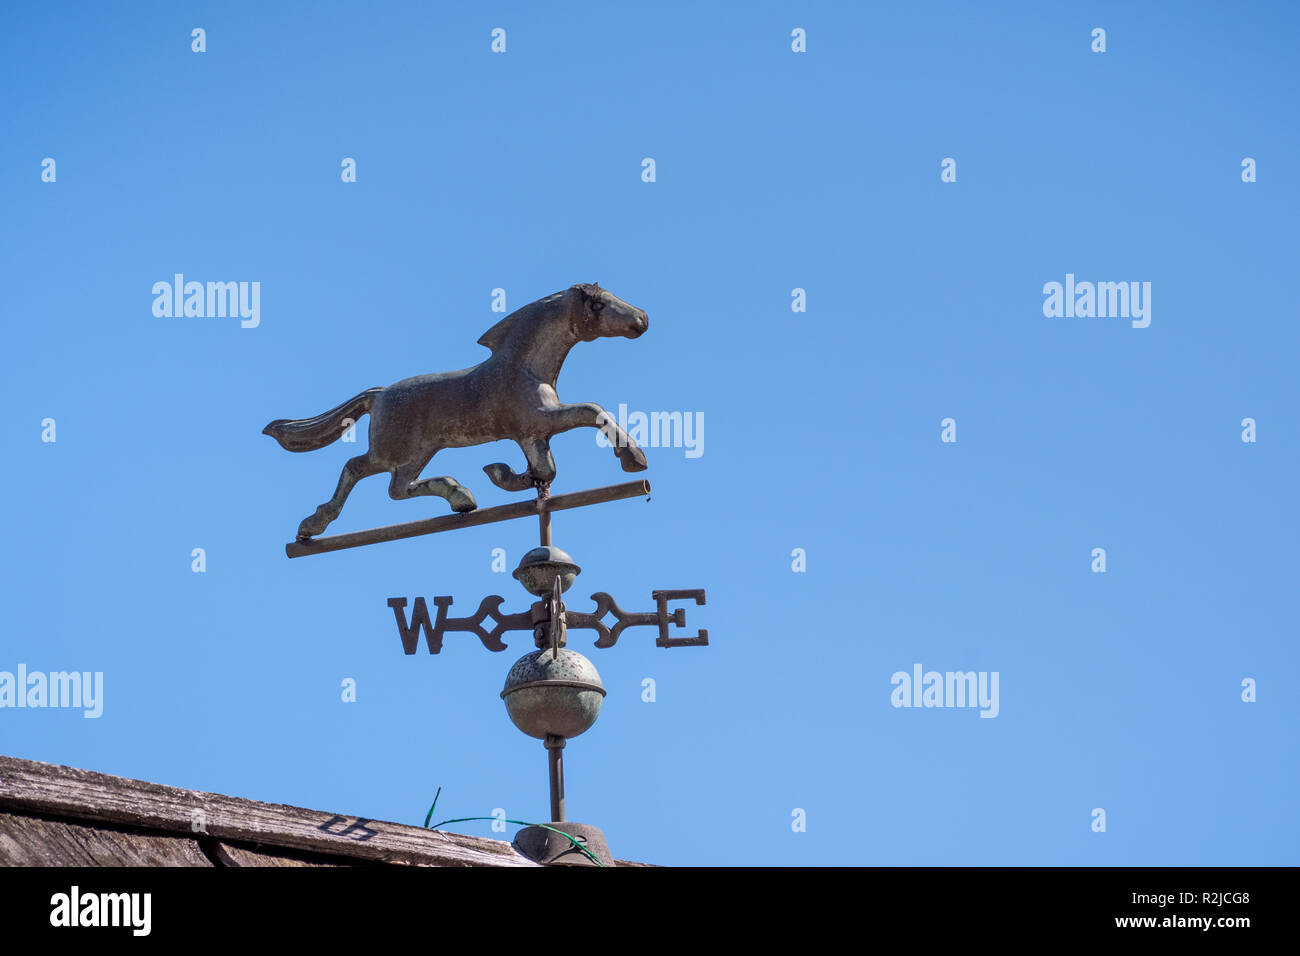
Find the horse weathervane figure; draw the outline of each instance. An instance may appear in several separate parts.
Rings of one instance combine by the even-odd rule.
[[[556,393],[557,378],[567,354],[576,343],[609,336],[639,337],[649,327],[646,313],[593,284],[578,284],[521,308],[500,321],[478,340],[494,353],[479,365],[459,371],[423,375],[364,392],[313,419],[272,421],[264,430],[289,451],[311,451],[335,442],[363,414],[371,415],[368,451],[347,461],[333,497],[299,525],[297,539],[285,546],[291,558],[533,515],[540,521],[540,546],[524,554],[513,576],[537,599],[526,611],[502,613],[503,596],[488,596],[473,615],[451,618],[452,596],[434,596],[435,615],[431,618],[424,597],[415,598],[408,624],[406,597],[388,598],[405,654],[415,655],[422,631],[430,654],[440,654],[445,633],[474,633],[489,651],[506,651],[502,636],[511,631],[531,631],[536,650],[522,656],[509,671],[501,696],[512,721],[524,732],[543,741],[548,753],[551,804],[550,825],[527,826],[514,840],[521,852],[540,863],[613,863],[600,829],[566,821],[562,753],[567,741],[593,726],[606,692],[591,661],[566,646],[568,629],[596,631],[595,647],[612,648],[627,627],[656,626],[658,647],[707,646],[709,632],[671,638],[669,627],[685,628],[685,608],[668,609],[668,601],[689,600],[705,605],[704,590],[653,590],[654,612],[625,612],[607,592],[593,593],[594,611],[585,613],[567,609],[562,597],[581,571],[569,554],[552,545],[551,512],[650,494],[646,480],[552,496],[548,490],[557,470],[548,443],[555,434],[584,426],[602,429],[626,471],[646,470],[646,456],[599,404],[562,404]],[[359,479],[381,472],[391,473],[389,493],[394,500],[432,494],[446,499],[455,513],[386,527],[317,538],[336,517]],[[420,478],[420,471],[443,448],[472,446],[502,439],[514,440],[528,463],[522,474],[499,462],[483,467],[492,482],[506,491],[537,490],[537,499],[478,510],[473,494],[451,476]]]
[[[483,467],[493,484],[508,491],[544,490],[557,474],[548,441],[556,434],[581,427],[602,428],[626,472],[643,471],[648,466],[643,452],[601,407],[595,403],[563,404],[556,394],[556,381],[567,354],[577,342],[616,336],[638,338],[649,327],[646,313],[593,284],[578,284],[518,309],[503,319],[477,340],[493,352],[487,360],[469,369],[415,376],[389,386],[368,389],[333,409],[309,419],[272,421],[263,431],[294,453],[316,450],[336,441],[363,414],[371,415],[368,451],[346,462],[333,496],[299,524],[299,542],[320,534],[338,516],[352,488],[365,476],[390,472],[389,496],[396,500],[434,494],[447,500],[455,512],[470,512],[478,507],[472,492],[450,476],[419,478],[420,473],[439,450],[509,439],[519,444],[528,465],[522,475],[501,462]]]

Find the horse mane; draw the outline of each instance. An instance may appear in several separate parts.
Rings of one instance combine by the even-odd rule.
[[[477,342],[495,352],[502,347],[516,327],[535,318],[541,312],[550,311],[549,307],[554,305],[565,292],[561,291],[526,305],[509,314],[484,333]]]

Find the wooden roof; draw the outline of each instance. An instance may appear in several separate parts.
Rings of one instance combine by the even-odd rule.
[[[0,756],[0,866],[343,866],[382,865],[451,866],[536,866],[507,842],[407,825],[189,790],[41,762]]]

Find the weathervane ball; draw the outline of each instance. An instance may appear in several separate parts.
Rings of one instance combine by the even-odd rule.
[[[584,655],[566,648],[559,648],[557,654],[549,647],[525,654],[511,667],[501,694],[512,722],[525,734],[543,740],[549,735],[567,738],[576,737],[590,728],[597,719],[606,692],[595,667]]]
[[[567,591],[581,570],[566,551],[550,545],[544,545],[532,549],[523,556],[513,576],[526,590],[535,595],[543,597],[551,593],[553,583],[557,575],[560,577],[561,591]]]

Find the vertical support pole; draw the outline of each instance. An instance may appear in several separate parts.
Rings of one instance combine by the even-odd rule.
[[[551,515],[547,505],[547,499],[549,499],[549,485],[539,485],[537,502],[539,515],[540,542],[541,546],[552,546]]]
[[[550,789],[551,822],[561,822],[565,820],[565,806],[562,752],[566,743],[565,737],[547,734],[544,742],[548,752]]]

